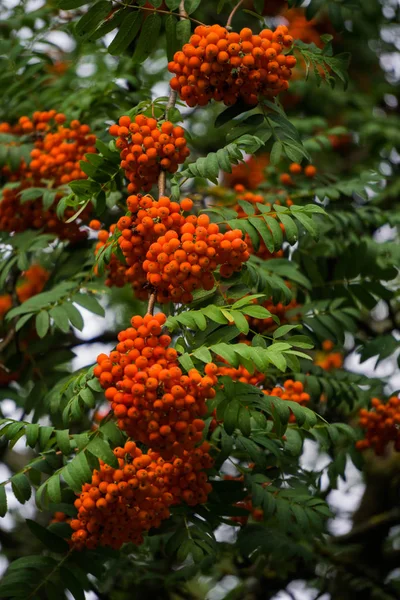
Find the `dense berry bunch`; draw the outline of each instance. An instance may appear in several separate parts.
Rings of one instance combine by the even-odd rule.
[[[69,127],[62,124],[66,121],[66,116],[53,110],[44,112],[36,112],[31,119],[22,116],[16,126],[1,125],[2,131],[6,131],[34,142],[34,148],[31,152],[31,160],[28,164],[22,159],[17,171],[13,171],[8,167],[3,168],[1,173],[6,182],[19,182],[20,186],[16,188],[3,188],[0,206],[0,230],[20,232],[30,228],[40,229],[57,234],[60,238],[76,241],[86,236],[85,232],[81,231],[77,222],[65,223],[56,216],[56,207],[58,200],[62,197],[62,193],[57,193],[54,201],[48,208],[44,208],[41,197],[26,201],[21,201],[21,193],[31,187],[42,188],[44,194],[50,188],[57,188],[73,180],[86,178],[86,174],[80,169],[80,161],[85,159],[85,154],[95,152],[96,137],[90,133],[90,128],[76,120],[72,121]],[[64,215],[66,220],[73,215],[73,210],[67,209]],[[81,220],[88,216],[89,208],[80,215]]]
[[[31,160],[29,167],[33,180],[52,180],[52,187],[57,187],[78,179],[86,179],[87,175],[80,169],[80,161],[85,160],[85,153],[95,153],[96,136],[90,133],[90,126],[82,124],[77,120],[72,120],[69,127],[60,124],[55,131],[48,131],[43,138],[37,139],[34,144],[34,148],[31,152]],[[64,115],[55,115],[60,118]]]
[[[102,353],[98,358],[94,373],[106,390],[105,394],[118,420],[118,426],[135,439],[157,450],[167,449],[177,453],[193,448],[201,439],[204,426],[203,416],[207,413],[206,400],[215,396],[215,389],[217,367],[211,363],[205,367],[205,377],[194,369],[184,376],[178,364],[176,350],[169,347],[171,340],[170,336],[163,334],[161,329],[166,320],[165,314],[159,313],[154,316],[149,314],[144,317],[134,316],[131,321],[133,326],[119,333],[117,348],[108,356]]]
[[[110,134],[118,138],[116,142],[117,147],[120,151],[121,165],[129,182],[128,191],[134,193],[141,190],[149,191],[156,182],[162,170],[173,173],[177,170],[179,164],[183,163],[190,153],[185,137],[185,133],[181,126],[175,126],[171,121],[165,121],[161,124],[155,119],[139,114],[133,120],[128,116],[122,116],[119,120],[119,125],[113,125],[110,129]]]
[[[265,154],[259,155],[252,155],[246,161],[233,166],[231,174],[225,174],[224,179],[227,186],[233,188],[237,185],[244,186],[240,189],[255,190],[265,180],[264,169],[269,165],[269,156]]]
[[[240,230],[231,230],[221,234],[218,225],[210,223],[208,215],[196,215],[183,216],[183,212],[191,209],[194,203],[187,197],[179,203],[173,202],[167,197],[162,196],[157,201],[148,196],[134,195],[127,198],[127,205],[132,215],[121,218],[111,232],[119,231],[118,243],[126,262],[126,267],[116,258],[111,259],[106,285],[122,285],[129,281],[140,298],[146,295],[146,289],[155,289],[157,293],[157,300],[162,303],[171,301],[187,303],[192,301],[192,292],[196,289],[211,289],[214,285],[214,272],[218,266],[221,277],[230,277],[235,271],[239,271],[249,255]],[[110,243],[109,234],[106,230],[100,230],[96,253],[105,245]]]
[[[219,366],[217,376],[226,376],[236,381],[257,386],[262,383],[265,379],[265,375],[259,371],[255,371],[251,373],[244,367],[240,365],[236,368],[229,365],[225,366]],[[220,357],[218,357],[219,361],[226,362]]]
[[[40,293],[43,289],[50,275],[50,273],[39,264],[34,264],[22,274],[22,283],[17,284],[16,291],[17,298],[21,304],[33,296]],[[0,318],[2,318],[6,312],[12,308],[12,298],[11,294],[5,294],[0,297]]]
[[[150,450],[146,453],[142,452],[133,441],[127,441],[125,446],[115,448],[114,453],[119,463],[118,470],[100,460],[100,468],[93,471],[92,481],[83,485],[81,493],[75,503],[78,513],[76,518],[69,520],[72,531],[71,542],[76,549],[86,548],[91,549],[101,546],[110,546],[117,549],[127,542],[138,544],[143,543],[143,533],[153,528],[159,527],[162,521],[169,518],[169,505],[184,502],[191,506],[205,502],[211,489],[204,471],[212,466],[213,461],[208,453],[209,444],[205,443],[190,453],[184,451],[181,457],[172,457],[168,463],[157,453]],[[61,513],[56,520],[66,520]]]
[[[261,305],[269,311],[273,315],[279,317],[280,326],[288,322],[289,320],[287,312],[295,310],[299,305],[295,299],[293,299],[286,305],[280,302],[275,304],[271,298],[261,303]],[[272,317],[268,317],[264,319],[246,316],[252,330],[261,333],[275,329],[278,326]],[[258,304],[257,299],[252,303]],[[290,316],[290,320],[293,320],[294,316]]]
[[[51,274],[39,264],[34,264],[22,274],[23,282],[17,286],[16,292],[20,303],[24,302],[31,297],[42,292]]]
[[[342,353],[338,352],[330,352],[334,347],[334,343],[330,340],[325,340],[322,344],[323,351],[317,351],[314,363],[322,368],[327,371],[330,371],[334,369],[341,368],[343,364],[343,357]]]
[[[369,411],[361,408],[359,421],[360,427],[365,430],[365,439],[360,440],[356,443],[356,447],[360,450],[372,448],[377,455],[382,455],[390,442],[394,442],[394,449],[400,452],[400,398],[393,395],[386,404],[382,402],[377,398],[373,398],[371,402],[373,408]]]
[[[163,477],[158,474],[157,465],[148,454],[143,454],[133,441],[128,441],[123,448],[115,448],[114,452],[120,467],[116,469],[100,461],[100,468],[93,472],[91,483],[84,484],[81,493],[75,503],[78,513],[76,518],[70,521],[70,525],[74,532],[71,537],[72,542],[77,549],[85,547],[92,549],[98,546],[110,546],[117,549],[127,542],[139,544],[143,541],[142,534],[152,527],[159,527],[162,521],[169,517],[169,506],[173,501],[173,496],[167,492]]]
[[[259,96],[275,96],[288,88],[288,81],[291,76],[291,69],[296,65],[296,59],[283,53],[284,48],[290,48],[293,42],[286,26],[281,25],[273,32],[268,29],[262,30],[259,35],[254,35],[250,28],[244,28],[238,33],[229,31],[225,28],[218,25],[206,26],[201,25],[196,28],[188,43],[184,45],[181,51],[176,52],[168,67],[169,71],[175,75],[171,80],[170,85],[189,106],[206,105],[209,100],[223,101],[226,105],[234,105],[240,97],[248,105],[257,105]]]
[[[287,400],[298,403],[302,406],[307,405],[310,400],[310,395],[304,391],[304,386],[300,381],[286,380],[282,387],[278,386],[275,387],[271,390],[265,390],[263,394],[270,396],[277,396],[283,400]],[[290,417],[290,421],[293,422],[296,420],[293,414]]]
[[[303,9],[291,9],[284,12],[283,16],[288,22],[288,27],[290,34],[294,39],[298,39],[307,44],[313,43],[318,47],[323,48],[323,43],[321,39],[320,34],[316,28],[317,23],[315,19],[308,20],[305,15]]]

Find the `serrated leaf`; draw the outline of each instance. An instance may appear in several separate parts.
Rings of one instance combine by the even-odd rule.
[[[26,519],[26,523],[29,528],[34,535],[48,548],[53,552],[60,553],[64,553],[68,551],[69,547],[67,542],[47,529],[43,527],[37,523],[29,519]]]
[[[97,300],[94,295],[90,294],[76,294],[72,297],[72,301],[76,303],[85,308],[91,312],[100,316],[104,317],[105,313],[104,309]]]
[[[36,316],[35,324],[37,333],[40,338],[46,337],[45,336],[48,331],[50,324],[50,317],[48,312],[43,310],[42,309]]]
[[[70,326],[69,325],[69,320],[68,315],[63,306],[56,306],[49,311],[49,316],[53,319],[55,324],[59,329],[65,333],[69,331]]]
[[[6,515],[7,511],[7,497],[5,487],[4,485],[0,485],[0,517],[4,517]]]
[[[106,442],[98,436],[92,439],[87,446],[87,450],[97,457],[104,461],[107,464],[115,468],[118,468],[118,461],[116,457],[107,442]]]
[[[95,30],[102,20],[106,18],[112,10],[112,2],[105,0],[99,0],[85,13],[77,23],[75,27],[75,31],[78,37],[82,40],[87,39]]]
[[[70,302],[64,302],[63,307],[66,313],[71,324],[75,327],[80,331],[82,331],[84,327],[84,321],[82,316],[79,310]]]
[[[141,31],[132,60],[136,64],[140,64],[148,57],[156,42],[161,28],[161,16],[157,13],[151,13],[145,20],[141,29]]]
[[[129,12],[124,18],[121,25],[118,30],[118,32],[108,48],[109,54],[116,56],[120,55],[131,43],[135,38],[139,31],[143,20],[143,12],[139,10],[133,12]]]
[[[11,483],[13,492],[18,501],[23,504],[30,499],[32,492],[31,486],[28,479],[25,474],[20,474],[14,475],[11,479]]]

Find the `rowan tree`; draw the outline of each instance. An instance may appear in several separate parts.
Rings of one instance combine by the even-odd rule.
[[[400,447],[399,344],[399,131],[396,26],[399,8],[394,0],[231,1],[167,0],[120,2],[109,0],[64,0],[40,3],[18,2],[1,8],[0,169],[0,445],[2,465],[0,489],[1,599],[64,599],[257,600],[268,599],[394,600],[400,596],[398,557]],[[339,523],[348,510],[344,496],[334,501],[348,479],[365,480],[361,499],[344,532]]]

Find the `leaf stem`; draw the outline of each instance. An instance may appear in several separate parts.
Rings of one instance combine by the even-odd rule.
[[[231,24],[233,17],[238,9],[242,4],[244,0],[240,0],[236,5],[231,12],[229,16],[226,24],[226,28],[232,27],[231,26]]]

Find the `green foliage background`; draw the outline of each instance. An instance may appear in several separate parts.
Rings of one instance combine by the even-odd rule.
[[[326,43],[324,50],[296,41],[296,55],[310,71],[292,82],[284,105],[267,101],[247,112],[242,105],[226,109],[215,103],[192,111],[179,102],[167,115],[187,128],[192,153],[189,160],[168,184],[172,197],[188,194],[214,218],[248,234],[256,250],[261,240],[271,252],[284,248],[284,257],[265,262],[253,255],[242,273],[228,282],[229,297],[236,302],[228,305],[218,289],[198,294],[189,309],[166,307],[183,369],[202,366],[219,355],[233,365],[257,366],[272,387],[290,377],[303,382],[312,399],[308,408],[263,395],[258,388],[225,378],[212,406],[222,422],[210,436],[218,451],[210,503],[197,509],[178,507],[161,529],[151,533],[141,547],[125,546],[119,553],[104,549],[76,554],[68,551],[66,524],[48,524],[54,510],[74,515],[73,500],[99,458],[113,464],[112,448],[124,438],[111,419],[91,430],[93,410],[102,406],[103,396],[91,369],[99,350],[112,348],[118,331],[127,325],[132,314],[144,314],[146,306],[133,298],[130,288],[110,289],[93,276],[95,236],[73,246],[41,232],[0,233],[0,293],[12,291],[16,275],[38,260],[52,273],[44,291],[11,310],[1,325],[2,339],[11,325],[19,335],[34,325],[38,336],[29,343],[29,360],[16,342],[1,352],[1,361],[9,370],[25,365],[18,381],[1,388],[0,452],[6,474],[0,486],[0,514],[9,516],[0,525],[0,549],[9,566],[0,585],[0,598],[63,599],[68,592],[75,598],[124,599],[213,600],[250,600],[297,597],[292,582],[303,581],[310,599],[394,599],[400,596],[398,565],[399,486],[400,460],[394,452],[382,458],[357,453],[353,443],[361,437],[356,414],[375,396],[385,398],[399,387],[399,156],[400,148],[398,20],[400,8],[394,0],[311,0],[304,9],[308,19],[315,18]],[[20,116],[52,108],[90,125],[98,137],[98,155],[89,155],[84,167],[89,180],[74,182],[59,204],[60,216],[68,205],[78,211],[88,204],[107,226],[120,216],[126,192],[118,155],[107,130],[123,114],[133,115],[151,108],[158,117],[163,113],[168,93],[167,60],[190,36],[190,20],[179,21],[179,0],[126,3],[63,0],[43,2],[37,9],[24,0],[0,12],[0,121],[15,122]],[[247,218],[238,220],[232,190],[223,190],[221,173],[255,152],[271,154],[260,189],[278,217],[275,221],[264,206],[260,220],[250,203],[240,204]],[[289,304],[295,289],[301,307],[288,325],[279,326],[272,335],[256,335],[250,347],[237,342],[238,335],[250,332],[246,316],[271,316],[257,311],[247,293]],[[349,473],[349,465],[365,475],[366,488],[349,533],[334,536],[335,511],[331,496]],[[302,179],[291,195],[294,206],[280,206],[279,175],[294,161],[317,165],[316,180]],[[185,0],[185,9],[195,21],[224,24],[235,2]],[[233,18],[234,29],[278,24],[277,16],[260,16],[268,2],[245,2]],[[345,367],[328,373],[310,361],[327,338],[346,356]],[[254,506],[263,508],[265,521],[234,528],[229,517],[244,515],[234,504],[250,494]],[[0,134],[0,163],[14,168],[31,149],[28,143],[12,147],[6,134]],[[222,480],[220,472],[232,473],[232,460],[245,482]],[[316,467],[305,468],[303,451],[312,446]],[[372,368],[352,372],[356,358],[362,363],[373,358]],[[106,268],[111,248],[96,260],[101,273]],[[332,146],[332,135],[348,141],[338,149]],[[224,197],[224,206],[211,207],[213,199]],[[35,188],[24,191],[26,201],[34,197]],[[73,370],[77,353],[83,368]],[[290,7],[301,7],[302,1],[290,0]],[[96,315],[96,326],[83,329]],[[20,503],[29,506],[27,521]],[[384,364],[384,376],[373,368]],[[290,408],[297,423],[289,423]]]

